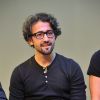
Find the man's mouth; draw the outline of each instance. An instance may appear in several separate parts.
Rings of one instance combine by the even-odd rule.
[[[51,43],[45,43],[40,45],[43,47],[51,46],[53,44]]]

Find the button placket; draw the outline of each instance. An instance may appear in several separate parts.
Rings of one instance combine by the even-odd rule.
[[[44,82],[46,86],[48,84],[47,75],[47,70],[48,72],[47,68],[43,68],[44,70],[43,74],[45,78],[45,82]]]

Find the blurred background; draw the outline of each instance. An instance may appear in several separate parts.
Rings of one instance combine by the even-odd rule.
[[[55,51],[65,56],[73,59],[80,64],[81,67],[83,72],[87,87],[86,91],[87,95],[87,100],[90,100],[87,71],[92,54],[99,49],[100,49],[100,0],[0,0],[0,80],[8,98],[9,94],[9,86],[11,74],[14,68],[18,65],[26,60],[33,55],[34,55],[34,51],[33,48],[29,47],[27,43],[24,41],[22,33],[22,27],[23,23],[28,16],[36,13],[43,12],[49,13],[55,16],[57,19],[60,25],[62,31],[62,35],[58,37],[56,43],[55,47]]]

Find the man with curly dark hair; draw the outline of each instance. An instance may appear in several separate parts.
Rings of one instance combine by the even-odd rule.
[[[15,68],[12,74],[10,84],[10,95],[9,100],[86,100],[86,95],[85,90],[86,88],[84,80],[83,74],[79,65],[73,60],[69,58],[67,58],[53,51],[55,44],[55,42],[58,36],[61,35],[61,29],[60,31],[59,25],[56,19],[52,15],[45,13],[37,13],[36,15],[32,15],[28,17],[24,23],[23,28],[23,35],[28,44],[35,49],[35,53],[34,56],[33,56],[26,61],[21,64]]]

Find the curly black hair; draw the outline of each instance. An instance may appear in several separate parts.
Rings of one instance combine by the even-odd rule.
[[[32,33],[31,30],[32,32],[32,25],[33,25],[39,21],[39,20],[43,22],[47,22],[50,23],[51,28],[54,30],[54,33],[56,37],[60,35],[61,33],[61,28],[60,30],[59,25],[56,19],[57,18],[54,18],[51,14],[43,13],[38,13],[34,15],[30,15],[26,20],[23,25],[23,29],[22,32],[23,30],[23,35],[25,40],[28,41],[29,38]]]

